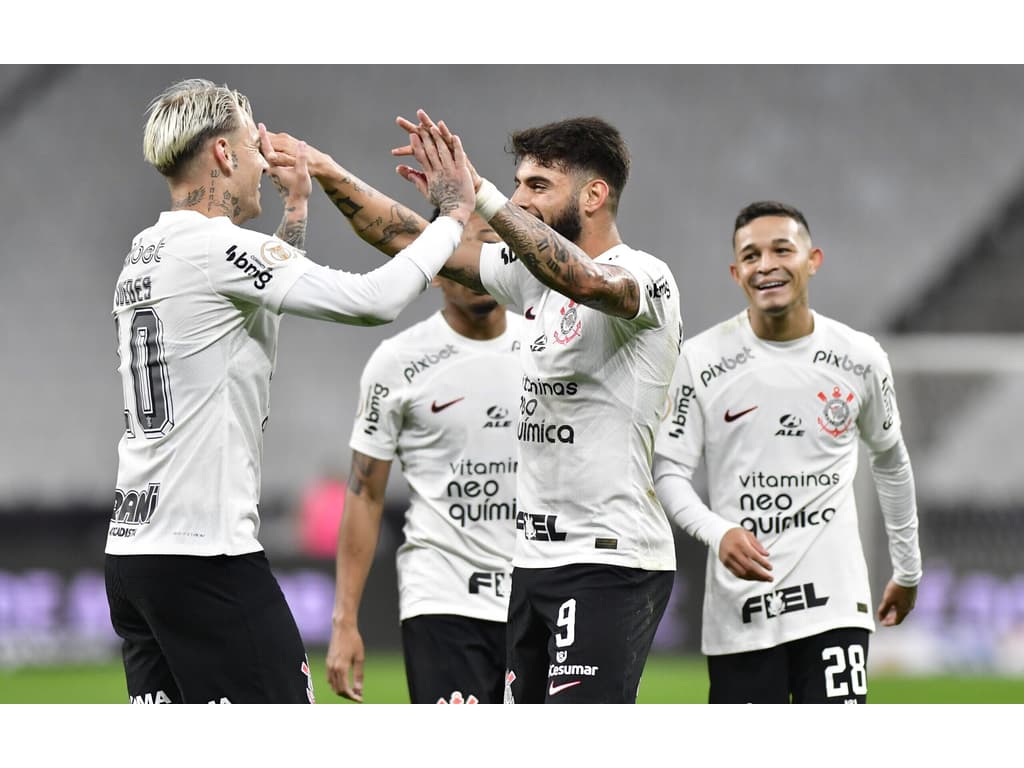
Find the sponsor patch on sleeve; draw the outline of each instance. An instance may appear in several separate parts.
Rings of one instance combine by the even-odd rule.
[[[276,239],[267,240],[261,247],[260,252],[261,261],[269,268],[273,268],[288,261],[299,257],[301,252],[285,243]]]

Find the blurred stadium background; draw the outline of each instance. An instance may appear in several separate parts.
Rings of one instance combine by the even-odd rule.
[[[1024,69],[1018,66],[392,65],[278,66],[2,65],[0,69],[0,146],[5,166],[1,195],[3,375],[0,419],[0,702],[26,700],[11,682],[24,670],[42,671],[32,700],[62,702],[63,677],[44,673],[67,664],[107,666],[118,657],[103,590],[102,556],[122,421],[110,309],[113,282],[132,237],[167,205],[166,186],[140,156],[144,111],[152,97],[176,79],[198,76],[229,84],[250,96],[257,120],[309,140],[375,187],[425,212],[426,204],[396,174],[388,150],[403,140],[392,120],[423,107],[458,131],[480,172],[508,191],[515,164],[503,151],[508,131],[568,116],[596,113],[621,128],[634,161],[619,219],[625,241],[662,257],[676,270],[688,336],[740,309],[743,298],[728,277],[729,235],[736,210],[754,199],[777,198],[802,207],[827,260],[811,288],[814,308],[877,336],[890,353],[918,490],[925,571],[916,610],[902,627],[873,635],[869,665],[876,677],[909,675],[1001,680],[1001,700],[1024,702],[1024,466],[1017,443],[1024,424],[1024,141]],[[294,318],[284,320],[265,450],[261,537],[319,669],[329,633],[334,565],[303,524],[303,496],[326,478],[344,479],[360,369],[377,342],[433,312],[440,302],[428,291],[392,327],[353,329]],[[364,604],[364,637],[371,652],[395,653],[399,646],[393,554],[399,542],[405,488],[394,471],[386,522]],[[704,551],[678,536],[679,569],[672,601],[655,642],[657,656],[690,661],[698,655]],[[316,189],[307,250],[319,262],[363,272],[381,261]],[[861,522],[876,598],[889,574],[885,537],[865,466],[860,475]],[[281,208],[268,185],[257,229],[276,230]]]

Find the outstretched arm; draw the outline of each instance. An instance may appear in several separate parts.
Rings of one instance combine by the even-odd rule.
[[[339,529],[336,562],[336,591],[331,634],[326,660],[328,682],[337,695],[357,701],[363,698],[365,648],[358,626],[358,614],[362,596],[378,541],[387,481],[391,463],[354,451],[343,516]]]
[[[509,201],[489,182],[481,178],[469,162],[476,192],[476,210],[496,231],[537,279],[546,286],[582,304],[614,316],[629,318],[635,317],[640,308],[639,284],[630,272],[617,266],[597,263],[577,245],[561,235],[542,221]],[[442,142],[451,147],[455,138],[443,121],[435,124],[425,111],[418,110],[419,125],[400,117],[397,124],[409,134],[410,145],[391,150],[397,156],[413,155],[422,167],[433,147]],[[403,164],[397,168],[400,175],[412,182],[424,193],[426,174]]]

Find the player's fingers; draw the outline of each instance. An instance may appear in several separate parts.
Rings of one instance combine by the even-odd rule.
[[[396,116],[396,124],[408,133],[414,133],[419,126],[412,122],[401,116]]]
[[[295,163],[295,167],[297,172],[302,175],[308,175],[308,146],[305,141],[299,141],[296,146]]]
[[[400,165],[396,167],[396,171],[400,176],[414,185],[421,194],[426,194],[428,186],[426,176],[418,170],[406,165]]]
[[[420,121],[420,126],[428,129],[436,127],[435,123],[423,109],[417,109],[417,116]]]
[[[364,688],[364,665],[362,659],[356,659],[353,665],[353,684],[352,688],[353,696],[356,701],[362,701]]]
[[[399,147],[392,148],[390,153],[394,156],[410,156],[413,154],[413,150],[411,144],[407,144]]]
[[[454,147],[454,136],[443,120],[438,122],[438,127],[442,137],[449,147]]]
[[[418,153],[416,156],[417,160],[421,162],[425,170],[429,170],[443,168],[444,164],[433,133],[433,129],[419,128],[417,134],[426,162],[423,161]]]
[[[438,157],[440,165],[445,169],[450,171],[454,166],[454,161],[451,150],[442,135],[439,129],[435,127],[430,130],[430,134],[434,144],[435,151]]]
[[[274,163],[276,153],[269,136],[265,124],[261,122],[258,124],[258,128],[260,143],[260,150],[269,163]]]

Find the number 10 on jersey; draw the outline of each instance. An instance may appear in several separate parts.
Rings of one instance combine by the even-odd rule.
[[[125,386],[125,429],[129,438],[136,438],[136,429],[140,428],[147,439],[154,439],[168,434],[174,425],[171,389],[163,342],[163,326],[155,309],[150,307],[134,309],[128,332],[130,390]],[[114,318],[118,337],[118,355],[121,356],[121,330],[119,320]]]

